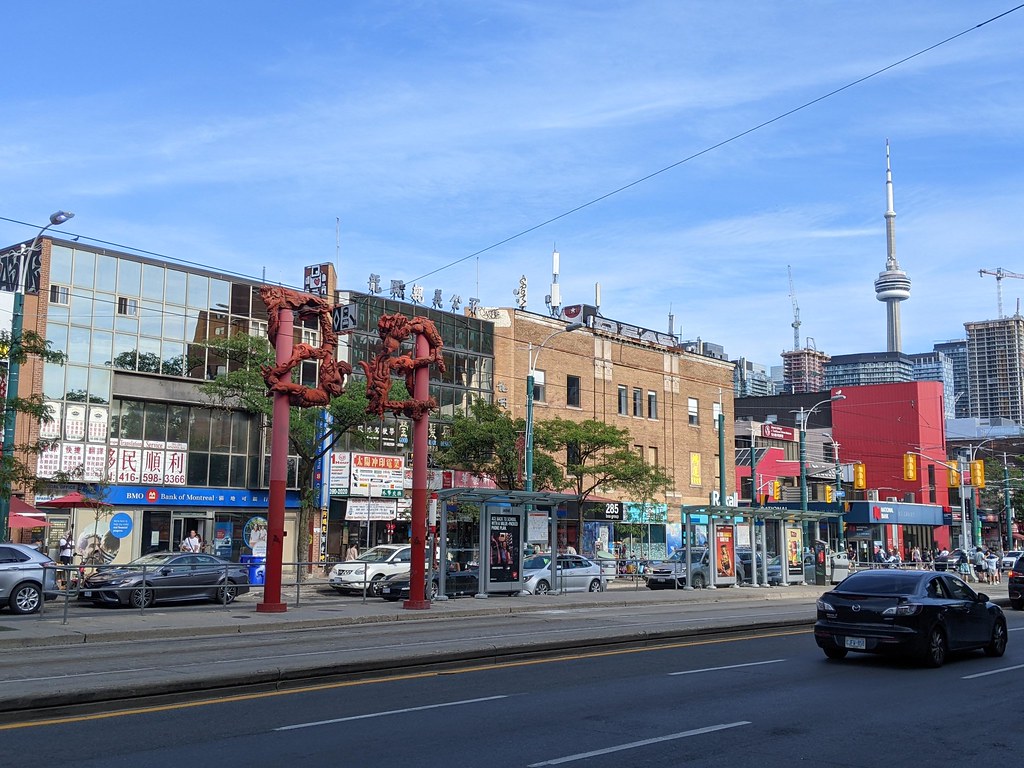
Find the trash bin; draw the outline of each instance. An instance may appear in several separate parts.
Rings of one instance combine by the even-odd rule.
[[[842,552],[833,552],[830,558],[830,584],[836,584],[844,580],[850,574],[850,563],[847,554]]]
[[[263,585],[265,582],[265,564],[266,558],[253,555],[240,555],[240,563],[248,566],[248,576],[250,585]]]

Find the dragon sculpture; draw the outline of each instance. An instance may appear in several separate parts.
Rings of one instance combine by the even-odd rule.
[[[385,411],[402,414],[414,420],[419,420],[437,407],[437,399],[394,401],[389,399],[392,375],[404,375],[409,393],[414,392],[414,374],[419,368],[435,365],[442,374],[446,369],[441,353],[443,342],[433,322],[423,317],[408,318],[400,314],[381,316],[378,322],[378,333],[381,342],[380,349],[371,362],[359,361],[367,376],[367,394],[369,401],[367,412],[382,416]],[[429,346],[428,356],[419,358],[406,354],[399,354],[403,342],[414,332],[423,335]]]
[[[352,372],[350,364],[336,359],[338,337],[333,328],[331,307],[324,298],[276,286],[261,286],[260,291],[261,297],[268,310],[268,337],[272,345],[276,345],[277,335],[280,329],[279,310],[290,309],[300,318],[318,317],[321,345],[317,347],[303,343],[293,345],[291,357],[285,362],[262,368],[263,377],[270,391],[283,393],[288,395],[290,405],[298,407],[326,407],[331,399],[343,394],[345,378]],[[306,360],[319,360],[318,387],[309,387],[294,382],[291,375],[294,368]]]

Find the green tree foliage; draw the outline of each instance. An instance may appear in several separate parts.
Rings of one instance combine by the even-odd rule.
[[[44,440],[31,443],[15,443],[13,455],[4,455],[0,460],[0,497],[9,499],[14,488],[32,491],[38,490],[51,483],[66,483],[74,478],[63,473],[49,481],[41,481],[23,457],[27,455],[37,455],[52,443]],[[23,365],[31,358],[37,358],[47,363],[62,365],[66,362],[66,355],[52,349],[51,343],[33,331],[23,331],[18,340],[12,340],[10,332],[0,330],[0,349],[8,352],[8,360]],[[50,423],[53,419],[40,393],[35,393],[26,398],[16,397],[14,392],[9,392],[10,399],[0,401],[0,424],[6,423],[7,407],[39,423]]]
[[[982,509],[1003,513],[1005,505],[1004,489],[1006,484],[1004,476],[1004,467],[1002,458],[993,458],[984,460],[986,483],[980,494],[980,504]],[[1008,456],[1010,500],[1012,512],[1016,521],[1024,521],[1024,469],[1014,461],[1019,460],[1019,456]]]
[[[206,347],[215,351],[226,361],[226,372],[198,386],[214,406],[234,410],[240,410],[257,417],[261,425],[269,429],[273,410],[273,398],[269,395],[260,367],[274,364],[274,352],[266,338],[240,334],[208,341]],[[289,453],[298,457],[298,481],[302,494],[299,524],[299,556],[308,551],[310,522],[318,512],[319,501],[313,497],[312,484],[315,464],[325,451],[315,443],[318,408],[291,408],[289,422]],[[368,415],[365,378],[349,377],[344,393],[330,402],[328,410],[332,417],[331,445],[335,445],[346,434],[358,439],[359,428],[378,424],[377,416]],[[392,393],[398,400],[408,397],[403,382],[396,382]]]
[[[468,413],[458,412],[451,421],[451,443],[449,447],[436,452],[435,459],[440,465],[467,471],[480,475],[490,475],[499,487],[506,490],[522,490],[524,485],[524,452],[525,420],[513,418],[496,404],[479,399],[472,403]],[[561,483],[562,475],[550,457],[540,453],[534,453],[534,489],[552,489]]]

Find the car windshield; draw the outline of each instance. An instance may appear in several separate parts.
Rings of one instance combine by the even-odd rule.
[[[130,562],[128,565],[137,567],[148,566],[157,566],[162,565],[179,554],[176,553],[154,553],[142,556]]]
[[[921,574],[917,572],[906,572],[882,570],[872,570],[853,574],[846,578],[835,590],[839,592],[878,595],[898,595],[915,593],[921,580]]]
[[[523,570],[538,570],[550,567],[550,555],[535,555],[526,559],[523,564]]]
[[[361,555],[356,559],[361,562],[374,563],[385,562],[397,551],[391,548],[376,547]]]
[[[663,562],[668,562],[677,563],[686,561],[686,550],[682,548],[678,549],[668,558]],[[690,556],[691,562],[700,561],[704,556],[707,550],[700,549],[695,549]]]

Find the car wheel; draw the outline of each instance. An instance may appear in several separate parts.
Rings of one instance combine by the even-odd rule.
[[[144,609],[153,605],[154,599],[154,594],[152,589],[146,588],[134,588],[129,594],[129,602],[132,608]]]
[[[429,594],[429,600],[433,601],[437,600],[439,593],[439,584],[436,582],[432,582],[430,587]]]
[[[827,645],[823,647],[823,651],[826,657],[831,660],[836,660],[836,661],[845,659],[848,653],[847,649],[834,645]]]
[[[593,579],[589,585],[589,592],[599,592],[601,589],[601,585],[599,579]]]
[[[29,614],[39,611],[42,604],[42,594],[41,590],[37,585],[30,583],[25,583],[18,586],[11,594],[9,601],[9,606],[12,612],[16,614]]]
[[[948,650],[946,637],[944,631],[937,626],[932,628],[929,633],[923,656],[923,661],[926,666],[933,668],[941,667],[945,661]]]
[[[694,589],[703,589],[706,584],[705,575],[698,573],[693,575],[692,581],[692,585]]]
[[[1004,621],[1000,619],[996,621],[992,632],[992,636],[989,644],[984,647],[984,651],[987,656],[994,657],[1000,657],[1004,655],[1007,643],[1007,629]]]
[[[237,596],[238,591],[237,587],[234,583],[229,581],[228,583],[220,586],[217,591],[215,601],[221,604],[229,604],[233,602]]]
[[[550,590],[550,586],[546,580],[539,580],[534,590],[534,594],[547,594]]]
[[[384,578],[382,574],[378,574],[371,579],[368,589],[368,593],[374,597],[378,597],[382,596],[383,585]]]

